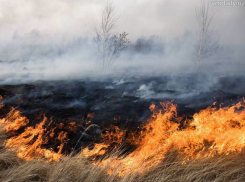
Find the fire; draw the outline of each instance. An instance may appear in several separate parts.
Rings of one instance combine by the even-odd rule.
[[[117,126],[111,126],[110,130],[105,131],[105,134],[102,134],[102,136],[104,143],[108,145],[109,143],[109,145],[113,143],[116,144],[115,146],[119,145],[117,144],[122,144],[123,142],[123,138],[125,134],[125,131],[119,130],[121,129]]]
[[[16,110],[13,108],[9,114],[8,114],[6,118],[0,119],[0,124],[5,124],[4,129],[7,133],[11,133],[16,131],[22,127],[27,125],[29,122],[29,120],[25,117],[21,116],[20,111]]]
[[[107,149],[109,146],[110,145],[102,144],[95,144],[94,148],[92,149],[94,150],[88,150],[90,149],[86,148],[82,151],[81,155],[85,157],[91,157],[95,155],[104,155],[106,153]]]
[[[108,171],[109,174],[114,171],[118,171],[118,176],[122,176],[126,174],[137,172],[142,172],[147,169],[156,165],[161,162],[165,155],[169,150],[171,146],[162,146],[171,134],[171,132],[178,130],[178,124],[171,121],[177,114],[176,106],[170,102],[162,103],[161,104],[165,112],[164,113],[160,110],[158,111],[155,106],[156,105],[151,105],[150,108],[153,112],[152,119],[148,124],[144,126],[140,136],[137,140],[140,140],[136,150],[128,155],[124,158],[120,159],[114,158],[109,158],[97,163],[100,167],[106,167],[110,164]]]
[[[58,161],[63,155],[62,151],[64,146],[69,140],[67,137],[67,132],[63,131],[59,131],[57,138],[55,138],[56,134],[56,130],[62,130],[64,127],[62,123],[54,126],[56,127],[51,127],[52,123],[52,118],[50,122],[48,122],[47,116],[43,116],[43,120],[34,126],[28,126],[29,120],[25,117],[21,115],[20,111],[12,109],[4,119],[0,119],[0,123],[3,127],[4,131],[12,137],[5,141],[5,145],[7,149],[16,152],[17,156],[25,160],[40,159],[46,158],[49,161]],[[56,152],[51,148],[47,149],[42,146],[47,144],[49,139],[51,139],[53,138],[61,144],[57,148],[58,151]],[[72,121],[68,126],[67,129],[71,131],[77,128]],[[18,130],[23,129],[24,131],[20,133]]]
[[[0,110],[3,106],[3,104],[1,104],[1,102],[3,99],[3,98],[0,94]]]
[[[163,110],[157,109],[155,105],[151,105],[150,108],[152,110],[153,114],[148,124],[144,126],[140,137],[138,138],[139,142],[137,149],[125,157],[120,159],[115,156],[97,162],[96,164],[102,167],[106,167],[109,173],[117,172],[119,176],[123,176],[127,174],[131,174],[135,172],[141,173],[150,168],[162,162],[171,151],[177,151],[180,159],[184,161],[208,157],[212,157],[216,155],[228,155],[234,152],[241,152],[245,146],[245,100],[237,104],[230,107],[218,108],[220,109],[210,107],[195,114],[192,120],[188,122],[187,128],[182,130],[180,129],[180,123],[173,122],[180,120],[177,116],[177,106],[170,102],[161,103]]]
[[[46,143],[45,134],[45,129],[43,129],[43,126],[47,120],[47,119],[44,115],[43,121],[42,121],[34,127],[27,127],[24,132],[17,136],[9,139],[7,139],[5,144],[8,149],[16,152],[18,157],[19,157],[26,160],[36,159],[40,159],[44,157],[48,159],[50,160],[48,161],[58,161],[61,156],[59,153],[54,152],[54,151],[42,148],[42,145]]]
[[[161,103],[161,109],[154,105],[149,106],[152,113],[151,118],[142,126],[138,132],[133,133],[129,133],[125,130],[120,129],[118,126],[112,126],[101,133],[102,143],[94,143],[88,147],[82,149],[80,156],[86,157],[92,159],[93,163],[103,168],[106,168],[109,174],[113,173],[122,176],[134,173],[141,173],[161,163],[174,151],[177,160],[182,160],[184,165],[189,160],[213,157],[217,155],[228,155],[232,153],[241,153],[245,146],[245,98],[242,101],[229,107],[218,108],[213,105],[193,115],[192,119],[186,120],[177,116],[177,106],[171,102],[167,102]],[[30,126],[30,121],[25,117],[17,109],[14,109],[4,118],[0,120],[4,130],[11,136],[5,143],[7,149],[15,151],[18,157],[26,160],[39,159],[45,158],[49,161],[59,161],[61,157],[65,156],[65,146],[70,141],[69,136],[69,132],[79,130],[78,124],[74,122],[69,123],[67,127],[62,123],[57,124],[52,121],[52,117],[49,122],[47,117],[43,115],[43,119],[34,126]],[[123,155],[120,155],[120,149],[126,143],[135,147],[133,151],[127,152]],[[55,140],[59,144],[54,149],[47,147],[47,143],[51,139]],[[119,151],[113,154],[112,151]]]
[[[91,157],[95,156],[95,157],[104,155],[108,151],[113,149],[117,149],[123,142],[124,137],[125,133],[125,131],[120,130],[118,126],[111,126],[110,130],[105,131],[105,132],[106,133],[102,134],[103,142],[102,144],[95,144],[92,150],[90,150],[87,148],[83,149],[81,153],[82,156],[87,157]],[[95,158],[92,159],[95,160]]]

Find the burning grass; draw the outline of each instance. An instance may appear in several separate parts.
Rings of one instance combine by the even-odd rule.
[[[114,174],[110,175],[106,172],[106,170],[92,164],[87,158],[83,158],[79,156],[73,156],[75,157],[68,156],[62,159],[59,163],[53,162],[48,163],[44,161],[39,161],[35,160],[31,161],[25,161],[20,159],[11,151],[2,150],[0,154],[0,180],[5,182],[16,181],[20,182],[33,181],[63,182],[70,181],[78,182],[82,181],[87,182],[102,182],[113,181],[111,182],[126,181],[136,182],[143,181],[204,181],[223,181],[245,181],[245,176],[244,172],[245,168],[245,161],[244,154],[232,154],[227,156],[221,155],[223,156],[188,161],[184,166],[181,161],[176,160],[174,152],[168,156],[164,163],[159,164],[141,174],[136,174],[126,175],[122,177],[119,177]]]
[[[170,102],[161,103],[163,110],[156,108],[154,104],[150,108],[153,113],[152,117],[148,123],[143,128],[143,130],[140,135],[137,148],[131,153],[125,157],[121,158],[115,157],[110,157],[95,164],[104,167],[110,165],[109,169],[106,171],[110,174],[117,172],[119,176],[124,176],[128,174],[138,173],[142,173],[161,163],[168,158],[170,153],[172,156],[172,151],[176,151],[175,157],[177,161],[182,161],[183,166],[189,161],[193,159],[203,159],[217,157],[223,155],[229,155],[233,153],[241,153],[245,145],[245,119],[244,100],[230,107],[221,108],[217,109],[216,107],[210,107],[195,114],[192,120],[186,122],[186,129],[181,129],[179,124],[172,121],[178,121],[176,105]],[[99,152],[94,151],[96,155]]]
[[[161,103],[162,108],[158,108],[154,105],[149,106],[152,112],[152,116],[141,128],[138,132],[126,135],[126,131],[122,130],[115,126],[101,135],[103,141],[100,143],[96,143],[91,147],[85,147],[79,153],[67,154],[64,151],[64,147],[69,140],[68,136],[69,132],[77,129],[72,122],[68,127],[61,124],[50,127],[53,120],[49,121],[44,115],[42,120],[33,126],[28,126],[29,120],[18,111],[13,109],[5,118],[1,119],[2,127],[1,135],[2,151],[0,158],[0,179],[3,181],[245,181],[245,160],[244,156],[245,136],[245,99],[240,102],[230,107],[222,107],[218,108],[214,105],[193,115],[193,118],[188,120],[177,116],[177,106],[171,102],[167,102]],[[55,150],[51,147],[45,147],[50,137],[58,143]],[[125,148],[121,147],[126,143],[136,148],[125,153]],[[9,137],[5,139],[3,132],[8,133]],[[18,133],[21,128],[22,132]]]

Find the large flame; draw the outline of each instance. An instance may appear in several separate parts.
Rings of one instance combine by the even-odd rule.
[[[16,152],[18,157],[19,157],[26,160],[30,160],[36,158],[36,159],[40,159],[44,157],[50,160],[58,161],[61,156],[62,155],[51,150],[42,148],[42,145],[46,143],[47,135],[45,130],[43,127],[47,120],[48,119],[44,116],[43,120],[34,127],[29,127],[25,128],[24,132],[16,136],[11,137],[11,138],[6,140],[5,143],[6,147],[10,150],[12,150]],[[0,123],[6,122],[5,123],[4,130],[7,132],[13,131],[17,131],[20,127],[24,126],[29,123],[29,120],[25,117],[21,116],[19,111],[13,111],[15,112],[8,117],[1,120],[0,119]]]
[[[180,123],[175,123],[181,119],[176,116],[176,105],[170,102],[161,103],[163,110],[157,109],[155,105],[151,105],[150,109],[152,110],[153,114],[148,124],[145,125],[140,137],[138,138],[139,142],[136,150],[135,150],[124,158],[110,157],[96,163],[99,166],[108,168],[108,173],[117,172],[119,176],[136,172],[142,172],[162,162],[171,151],[177,151],[181,159],[185,161],[189,159],[211,157],[223,154],[227,155],[233,152],[241,152],[245,145],[245,106],[244,101],[230,107],[219,108],[209,107],[194,115],[192,120],[186,122],[188,127],[185,129],[179,130]],[[98,154],[99,150],[97,149],[90,152],[90,156],[94,151],[94,154]]]
[[[29,122],[29,120],[25,117],[21,116],[20,111],[16,110],[13,108],[7,116],[8,117],[6,117],[2,119],[0,119],[0,124],[4,124],[4,130],[8,133],[13,133],[22,127],[27,125]]]
[[[0,119],[0,123],[3,127],[3,128],[11,137],[5,141],[5,145],[8,149],[16,152],[17,156],[21,158],[26,160],[39,159],[45,158],[49,161],[58,161],[63,156],[62,151],[65,143],[69,140],[67,137],[67,132],[63,131],[59,132],[56,138],[56,130],[60,130],[60,129],[64,128],[63,124],[57,124],[53,127],[51,127],[52,121],[48,121],[46,116],[43,116],[43,120],[34,126],[28,126],[29,120],[25,117],[21,115],[20,111],[16,110],[13,108],[4,119]],[[56,152],[51,148],[46,149],[43,145],[47,144],[49,139],[54,139],[60,144],[57,148],[58,151]],[[74,130],[76,127],[74,122],[72,122],[67,126],[67,130]]]
[[[150,109],[153,113],[150,119],[141,128],[137,133],[131,133],[126,135],[127,131],[121,130],[117,126],[113,126],[102,133],[103,143],[96,143],[93,148],[84,148],[81,152],[81,156],[91,158],[94,164],[107,169],[109,174],[114,173],[120,176],[135,173],[141,173],[150,168],[163,162],[172,151],[176,151],[176,156],[179,160],[183,160],[183,164],[190,159],[196,159],[212,157],[216,155],[228,155],[235,152],[241,152],[245,146],[245,99],[230,107],[217,108],[214,105],[193,115],[192,119],[186,120],[177,116],[177,106],[171,102],[167,102],[161,103],[161,109],[151,104]],[[42,121],[33,126],[29,126],[30,122],[26,117],[22,116],[18,110],[13,109],[6,117],[0,120],[0,124],[2,124],[5,131],[13,136],[5,141],[7,149],[15,151],[19,157],[26,160],[47,158],[50,161],[59,161],[60,157],[65,156],[64,150],[64,146],[69,140],[67,131],[71,131],[77,129],[75,122],[70,123],[67,130],[62,130],[63,124],[56,124],[55,127],[51,127],[52,123],[52,119],[48,123],[48,119],[44,115]],[[116,154],[112,155],[107,154],[114,150],[118,150],[125,141],[135,146],[135,149],[123,155]],[[49,138],[53,138],[59,142],[59,145],[54,152],[53,148],[42,147],[48,142]],[[101,157],[100,161],[97,157]]]

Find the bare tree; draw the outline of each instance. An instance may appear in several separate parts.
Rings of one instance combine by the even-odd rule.
[[[95,39],[98,56],[100,61],[101,60],[103,65],[103,69],[104,69],[111,66],[125,49],[126,49],[128,43],[130,43],[130,42],[127,38],[128,34],[125,32],[119,34],[114,32],[115,27],[118,19],[115,12],[115,8],[112,3],[108,4],[107,4],[102,13],[101,19],[101,23],[99,27],[95,29],[96,36]]]
[[[218,45],[219,37],[215,37],[214,31],[212,27],[211,27],[213,20],[214,16],[214,12],[210,14],[209,9],[209,2],[205,0],[200,0],[200,4],[201,5],[196,8],[196,19],[198,23],[197,40],[196,44],[194,48],[194,55],[195,61],[197,65],[197,70],[199,69],[202,61],[210,57],[217,51],[218,47]]]

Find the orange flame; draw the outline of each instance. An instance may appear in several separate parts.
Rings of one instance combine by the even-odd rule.
[[[46,149],[41,147],[47,143],[48,139],[54,137],[56,128],[52,128],[48,131],[44,128],[44,124],[47,123],[47,118],[44,116],[43,120],[34,127],[31,126],[27,127],[27,124],[29,124],[29,120],[25,117],[21,115],[20,111],[12,109],[8,116],[0,120],[0,124],[3,125],[3,129],[9,134],[14,135],[5,141],[5,146],[10,150],[16,152],[17,156],[21,158],[27,160],[47,158],[50,161],[58,161],[63,156],[62,151],[64,144],[68,141],[66,132],[62,131],[58,134],[57,140],[59,140],[61,144],[57,148],[59,152],[55,152],[51,149]],[[67,128],[74,129],[74,123],[70,123]],[[18,133],[18,130],[22,127],[26,127],[22,133]],[[52,120],[50,121],[47,126],[51,126]],[[61,127],[63,126],[58,126]]]
[[[141,173],[154,166],[159,164],[173,151],[177,151],[177,155],[178,159],[183,160],[183,165],[187,160],[211,157],[218,155],[228,155],[235,152],[238,153],[242,151],[245,146],[245,98],[242,101],[230,107],[219,108],[215,108],[214,105],[193,115],[192,120],[186,120],[183,129],[180,128],[180,122],[183,119],[177,116],[177,106],[171,102],[161,103],[162,109],[157,108],[154,104],[149,107],[153,114],[149,120],[141,129],[140,134],[131,133],[129,138],[126,139],[126,131],[120,129],[116,125],[103,132],[102,137],[104,142],[100,144],[94,144],[93,150],[86,148],[81,151],[81,156],[92,158],[94,163],[103,168],[108,168],[108,174],[115,173],[121,176],[134,173]],[[56,124],[56,127],[51,127],[52,119],[48,124],[45,115],[43,120],[34,126],[28,126],[29,120],[18,111],[13,109],[6,118],[0,119],[0,124],[2,124],[5,131],[14,136],[6,140],[5,144],[8,149],[16,152],[19,157],[26,160],[47,158],[50,161],[58,161],[64,154],[64,146],[69,140],[67,132],[61,129],[65,128],[64,123]],[[132,152],[122,157],[115,155],[111,155],[107,156],[103,159],[98,161],[98,156],[105,156],[105,154],[113,149],[118,149],[121,144],[125,141],[130,141],[130,144],[136,145],[136,149]],[[57,153],[51,149],[42,148],[47,143],[49,138],[55,138],[60,144],[57,148]],[[66,128],[68,131],[77,129],[77,123],[71,122]],[[25,127],[25,131],[19,134],[18,130]],[[97,155],[97,159],[92,157]],[[58,136],[56,130],[59,131]]]
[[[109,149],[114,149],[118,148],[119,145],[123,143],[124,136],[125,132],[120,130],[118,126],[111,126],[110,130],[105,131],[105,132],[102,136],[104,143],[102,144],[95,144],[93,149],[91,150],[90,150],[87,148],[83,149],[81,153],[82,156],[86,157],[101,156],[105,154]],[[113,147],[111,148],[110,148],[112,145],[113,143]],[[92,159],[95,160],[95,158]]]
[[[0,94],[0,102],[4,99],[3,98]],[[0,109],[3,107],[3,104],[0,103]]]
[[[20,111],[16,110],[13,108],[11,112],[10,112],[6,118],[0,119],[0,124],[4,124],[4,129],[7,133],[11,133],[15,131],[16,131],[22,127],[27,125],[29,122],[29,121],[26,117],[22,117],[20,113]]]
[[[81,155],[85,157],[91,157],[95,155],[95,154],[98,155],[104,155],[106,153],[107,149],[109,146],[110,145],[102,144],[95,144],[94,148],[92,149],[94,150],[88,150],[90,149],[86,148],[83,150],[82,151]]]
[[[104,160],[97,162],[97,165],[109,168],[107,173],[117,172],[119,176],[136,172],[140,173],[162,162],[169,152],[173,151],[178,151],[179,154],[184,161],[196,158],[212,157],[216,155],[224,154],[227,155],[233,152],[241,152],[245,145],[245,100],[237,104],[230,107],[225,107],[220,109],[209,107],[206,109],[201,111],[193,116],[193,120],[189,121],[189,126],[187,129],[179,130],[179,123],[175,123],[174,120],[180,120],[177,117],[176,105],[172,104],[171,102],[161,103],[163,110],[158,110],[155,105],[151,105],[150,108],[153,113],[152,117],[149,123],[144,126],[144,129],[139,139],[140,141],[137,149],[125,157],[121,159],[114,157],[110,157]]]
[[[13,137],[7,140],[6,141],[6,146],[7,148],[16,152],[18,157],[19,157],[26,160],[37,159],[46,158],[50,160],[48,161],[59,161],[60,156],[62,155],[51,150],[41,148],[42,145],[46,143],[44,135],[45,135],[45,131],[43,128],[43,126],[47,120],[47,119],[48,118],[44,117],[43,121],[38,124],[34,127],[27,127],[24,132],[17,136],[18,137]]]
[[[121,129],[117,126],[111,126],[110,130],[105,131],[105,134],[102,134],[102,137],[105,144],[109,145],[113,143],[116,144],[122,144],[123,140],[123,137],[125,133],[125,131],[119,130]]]

